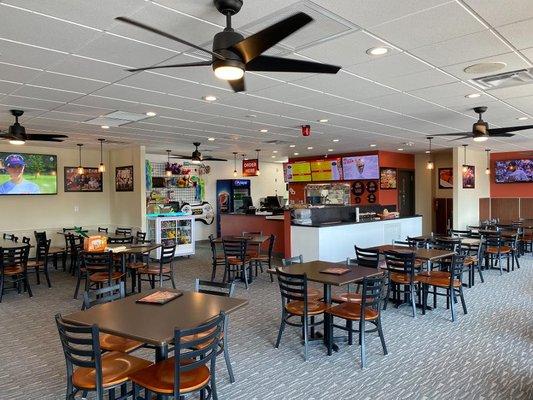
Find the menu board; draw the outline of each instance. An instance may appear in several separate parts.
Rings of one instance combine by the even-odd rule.
[[[293,163],[289,163],[285,165],[284,172],[285,182],[306,182],[311,181],[311,166],[309,162],[297,162]]]
[[[312,161],[310,164],[311,169],[312,181],[337,181],[342,180],[342,171],[341,158],[335,158],[333,159],[328,159]]]
[[[367,155],[363,156],[342,157],[342,167],[345,180],[375,180],[379,179],[379,161],[377,155]]]

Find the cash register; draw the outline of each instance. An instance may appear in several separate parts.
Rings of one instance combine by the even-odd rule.
[[[283,212],[283,208],[281,205],[281,200],[280,196],[267,196],[264,200],[260,201],[260,210],[259,208],[260,213],[266,215],[271,214],[269,215],[282,214]]]

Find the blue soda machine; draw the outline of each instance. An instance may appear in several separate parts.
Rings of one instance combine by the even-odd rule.
[[[236,212],[239,208],[243,206],[243,197],[250,196],[251,184],[250,179],[228,179],[226,180],[217,180],[216,189],[217,213],[216,217],[217,231],[217,236],[221,236],[221,225],[220,223],[221,219],[220,215]]]

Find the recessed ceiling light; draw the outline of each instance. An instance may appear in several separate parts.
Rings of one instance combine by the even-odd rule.
[[[296,146],[293,144],[292,144],[288,147],[293,148]]]
[[[399,151],[403,151],[405,149],[401,148],[396,149]]]
[[[330,120],[323,118],[325,119],[319,119],[318,122],[325,123],[329,121]]]
[[[296,156],[300,154],[297,152],[292,153]]]
[[[274,155],[272,155],[271,158],[276,158],[276,156]]]
[[[149,111],[150,112],[146,112],[146,115],[149,117],[153,117],[157,115],[155,112]]]
[[[214,137],[210,137],[209,136],[208,141],[215,141],[215,138]]]
[[[335,142],[339,142],[339,139],[334,139],[331,141]]]
[[[313,148],[313,146],[308,146],[307,148],[308,150],[312,150]]]
[[[202,98],[206,101],[216,101],[217,99],[217,97],[213,95],[207,95]]]
[[[111,128],[107,125],[102,125],[101,128],[104,129],[108,129]]]
[[[263,133],[267,133],[268,131],[268,129],[260,129],[260,132]]]
[[[273,153],[278,153],[278,151],[277,150],[273,150]]]
[[[366,52],[368,54],[374,56],[378,56],[386,54],[389,50],[387,47],[379,46],[380,47],[375,47],[367,49]]]
[[[430,151],[428,150],[425,151],[426,154],[430,154]]]
[[[488,73],[495,72],[504,68],[508,65],[504,62],[488,62],[484,63],[479,63],[471,65],[463,69],[464,73],[475,74],[483,74]]]
[[[330,152],[334,151],[334,149],[330,149],[332,148],[328,149],[328,152]]]
[[[524,120],[528,120],[528,117],[522,116],[523,117],[518,117],[517,120],[523,121]]]
[[[473,94],[469,94],[464,97],[469,98],[471,99],[474,98],[478,98],[482,95],[479,93],[471,93]]]
[[[375,147],[378,145],[374,144],[370,144],[370,147]]]
[[[248,114],[244,116],[247,118],[255,118],[258,116],[254,114]]]

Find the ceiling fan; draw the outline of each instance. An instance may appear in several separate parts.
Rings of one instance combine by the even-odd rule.
[[[212,61],[204,61],[180,64],[153,66],[141,68],[127,69],[131,72],[165,68],[211,66],[216,77],[227,81],[235,92],[245,91],[244,71],[304,72],[337,74],[341,67],[333,65],[314,62],[262,55],[267,50],[314,20],[310,16],[302,12],[297,13],[282,20],[246,38],[232,28],[231,17],[240,11],[243,0],[214,0],[214,4],[219,12],[226,16],[226,28],[214,36],[212,51],[203,48],[158,29],[133,20],[126,17],[117,17],[118,20],[160,35],[204,52],[212,57]]]
[[[227,161],[227,159],[217,158],[209,156],[203,157],[201,152],[197,148],[202,144],[199,142],[194,142],[195,149],[190,156],[186,155],[174,155],[170,156],[170,158],[174,158],[190,160],[197,163],[208,161]]]
[[[18,118],[23,115],[24,111],[20,110],[10,110],[11,114],[15,117],[15,123],[10,126],[8,132],[0,132],[0,140],[9,140],[10,144],[17,145],[23,145],[27,141],[37,141],[58,142],[62,142],[64,138],[68,138],[68,136],[59,134],[27,134],[25,128],[19,123]]]
[[[515,135],[509,132],[532,129],[533,125],[514,126],[501,128],[489,129],[489,125],[482,120],[482,114],[487,111],[487,106],[473,107],[474,112],[479,115],[479,120],[473,125],[472,132],[451,133],[436,135],[434,136],[461,136],[451,140],[460,140],[468,138],[473,138],[474,141],[481,142],[486,141],[490,137],[500,138],[505,137],[511,137]]]

